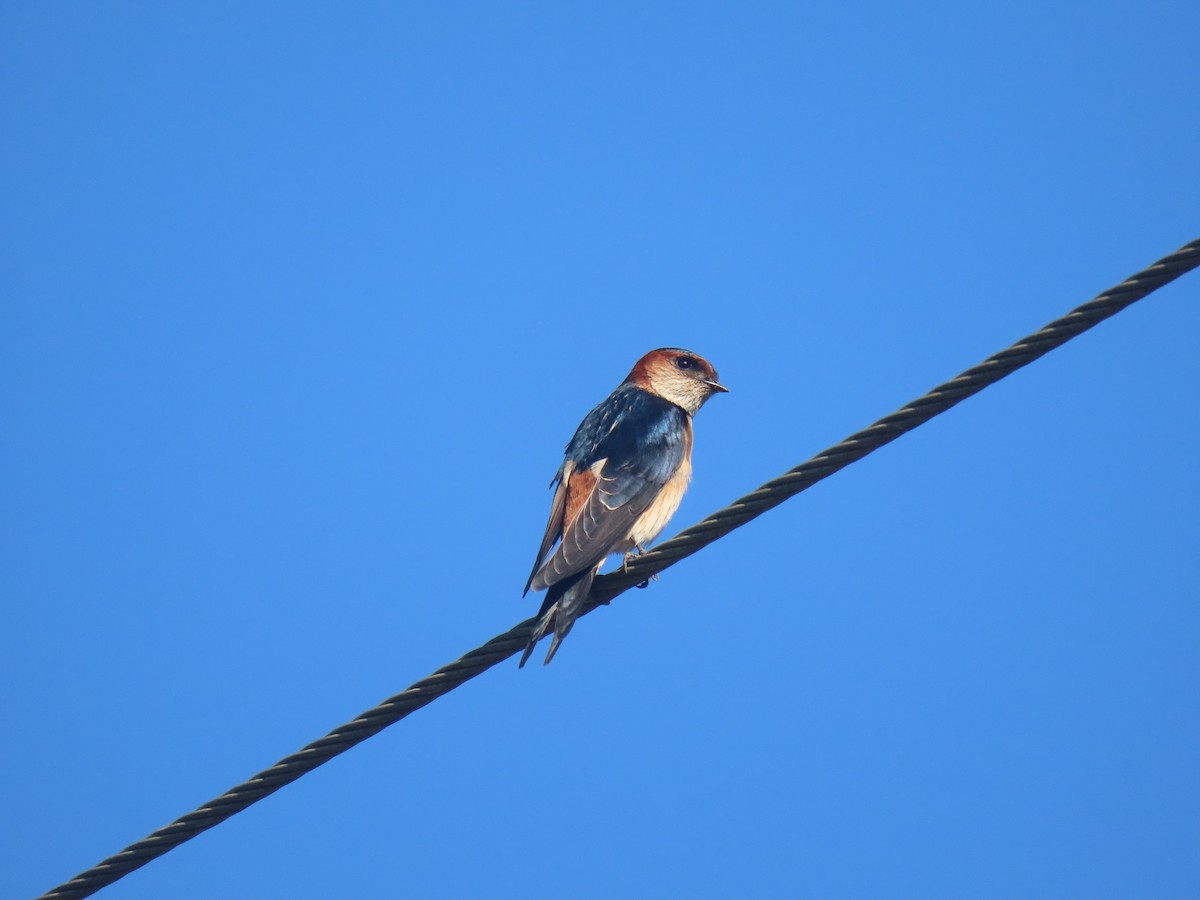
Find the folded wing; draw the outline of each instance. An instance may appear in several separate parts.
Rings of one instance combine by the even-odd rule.
[[[686,412],[656,396],[640,391],[616,392],[605,404],[619,404],[615,413],[596,418],[610,427],[592,441],[581,441],[579,431],[568,449],[568,455],[577,444],[578,461],[569,458],[564,465],[565,476],[556,492],[550,523],[539,556],[539,563],[553,542],[554,532],[561,528],[561,543],[543,566],[536,568],[527,586],[539,591],[597,565],[624,543],[638,517],[647,509],[680,466],[686,452]],[[555,514],[561,515],[561,523],[556,523]]]

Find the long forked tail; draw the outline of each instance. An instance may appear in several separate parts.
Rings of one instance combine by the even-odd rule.
[[[518,666],[523,667],[537,644],[553,625],[553,638],[543,665],[548,664],[554,656],[561,642],[570,631],[589,593],[598,568],[589,568],[578,575],[551,586],[540,611],[540,617],[532,633]]]

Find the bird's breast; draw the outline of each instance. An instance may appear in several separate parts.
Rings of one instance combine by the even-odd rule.
[[[629,536],[631,544],[644,546],[655,538],[665,527],[678,508],[689,483],[692,471],[690,458],[685,456],[676,472],[663,487],[655,499],[634,523]]]
[[[687,489],[692,473],[691,455],[693,436],[691,421],[689,417],[684,419],[682,436],[684,444],[681,462],[676,470],[664,485],[652,502],[633,524],[629,536],[632,545],[643,546],[654,539],[665,527],[678,508]]]

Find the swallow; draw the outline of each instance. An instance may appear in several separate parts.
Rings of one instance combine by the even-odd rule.
[[[639,552],[662,531],[680,504],[691,475],[692,417],[712,395],[727,392],[711,363],[694,353],[676,348],[660,348],[647,353],[635,365],[624,381],[584,418],[566,447],[564,459],[551,483],[554,492],[548,524],[524,592],[547,590],[539,617],[519,664],[522,668],[539,641],[553,627],[553,638],[544,663],[548,665],[580,612],[600,567],[611,554]]]

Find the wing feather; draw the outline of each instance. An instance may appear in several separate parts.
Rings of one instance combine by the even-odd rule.
[[[661,488],[659,484],[644,482],[641,489],[621,505],[610,507],[606,501],[604,486],[622,480],[602,473],[577,519],[566,528],[561,544],[549,560],[533,577],[532,589],[540,590],[599,564],[625,539],[640,515],[650,504]]]
[[[567,493],[567,484],[573,469],[573,463],[567,459],[556,476],[557,484],[545,533],[532,569],[522,595],[528,594],[535,575],[544,562],[547,555],[562,533]]]

